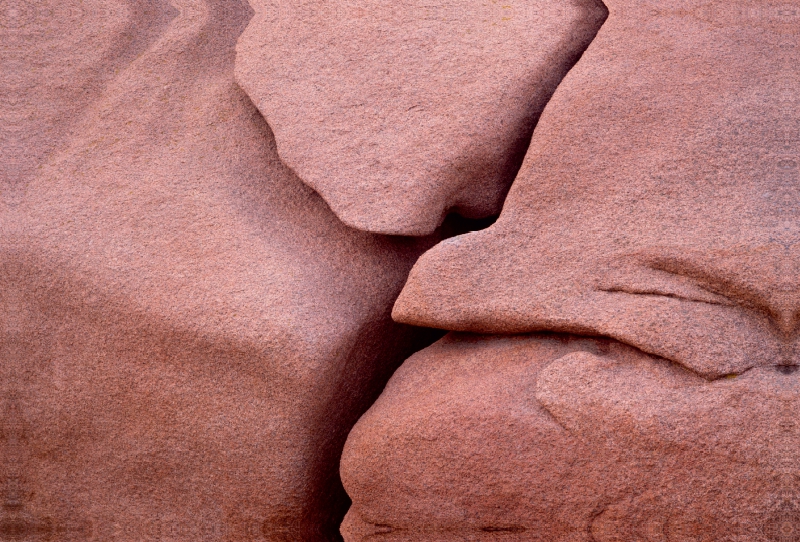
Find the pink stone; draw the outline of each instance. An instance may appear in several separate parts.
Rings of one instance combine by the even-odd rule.
[[[610,15],[596,38],[560,86],[543,113],[523,165],[497,222],[487,230],[447,240],[419,260],[393,312],[398,322],[481,333],[513,333],[543,330],[609,336],[712,377],[767,365],[798,364],[800,312],[800,185],[798,173],[798,35],[800,21],[791,9],[747,1],[709,3],[690,0],[669,3],[609,1]]]
[[[427,333],[391,322],[390,309],[415,259],[441,237],[418,239],[392,238],[354,230],[341,223],[322,200],[279,160],[269,127],[233,78],[234,43],[250,15],[245,5],[233,0],[175,0],[174,7],[161,6],[168,21],[140,55],[129,58],[79,117],[67,116],[72,128],[24,182],[2,195],[0,255],[0,539],[119,540],[331,540],[348,505],[338,477],[338,459],[348,430],[377,395],[393,369],[416,348]],[[57,47],[47,64],[59,73],[68,57]]]
[[[782,531],[800,528],[796,499],[800,437],[797,430],[798,373],[760,366],[734,378],[707,381],[674,364],[610,340],[539,335],[496,337],[453,334],[413,356],[395,373],[381,397],[356,425],[347,441],[341,467],[345,486],[354,501],[341,529],[347,542],[383,539],[394,541],[498,541],[611,542],[685,540],[782,541]]]
[[[356,2],[348,0],[298,2],[287,0],[252,0],[256,14],[237,44],[236,78],[274,130],[281,159],[305,182],[317,191],[346,224],[361,229],[389,234],[420,235],[431,233],[451,209],[473,219],[496,214],[520,164],[538,116],[559,81],[592,38],[607,12],[594,0],[504,2],[479,0],[432,2],[417,0]]]
[[[115,73],[148,47],[174,14],[173,10],[163,9],[158,0],[125,1],[121,0],[69,0],[5,0],[0,6],[0,39],[2,54],[0,58],[0,189],[7,198],[11,189],[17,190],[50,153],[68,140],[88,105],[100,95]]]
[[[393,310],[396,321],[491,336],[454,333],[406,361],[349,436],[342,461],[342,476],[353,505],[341,529],[347,542],[374,540],[445,542],[453,540],[586,542],[677,541],[780,542],[797,539],[800,528],[798,485],[800,326],[800,194],[798,171],[798,3],[610,0],[608,18],[574,69],[566,76],[542,114],[523,165],[497,222],[488,229],[446,240],[419,259]]]

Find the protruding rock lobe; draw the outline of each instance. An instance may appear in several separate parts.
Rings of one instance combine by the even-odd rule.
[[[596,0],[466,1],[426,2],[419,0],[353,2],[349,0],[298,2],[291,0],[251,0],[256,14],[237,44],[236,78],[274,129],[280,156],[302,179],[319,193],[347,225],[374,232],[420,236],[432,232],[450,209],[473,219],[497,214],[523,156],[539,114],[561,79],[593,38],[607,11]]]

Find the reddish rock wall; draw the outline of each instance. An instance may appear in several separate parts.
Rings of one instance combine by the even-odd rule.
[[[576,542],[680,541],[783,542],[800,538],[798,395],[800,288],[797,102],[800,7],[793,2],[675,0],[539,1],[392,2],[224,0],[4,0],[0,10],[0,540],[336,541],[340,531],[347,542],[488,540]]]
[[[781,529],[797,529],[798,437],[798,373],[764,366],[735,377],[709,381],[675,364],[615,341],[554,335],[485,336],[453,333],[404,362],[375,404],[350,433],[341,465],[346,488],[355,501],[341,529],[346,541],[513,541],[600,542],[693,540],[782,541]]]
[[[341,469],[354,503],[342,528],[348,542],[370,540],[737,541],[785,541],[800,537],[797,455],[798,378],[800,362],[800,189],[797,173],[798,6],[747,2],[632,2],[608,1],[609,17],[581,59],[565,78],[543,112],[522,167],[496,223],[487,229],[442,242],[418,260],[393,310],[396,321],[496,336],[453,334],[407,361],[350,435]]]
[[[347,228],[278,158],[270,129],[233,79],[234,43],[252,14],[240,1],[185,1],[153,6],[157,12],[132,22],[139,5],[88,6],[87,27],[74,27],[47,19],[29,23],[59,46],[46,52],[41,69],[14,72],[32,87],[66,84],[70,95],[84,91],[80,103],[47,89],[10,111],[3,132],[24,150],[4,172],[3,205],[0,433],[0,539],[151,540],[334,540],[348,503],[338,477],[338,460],[346,434],[402,359],[429,341],[430,332],[392,323],[388,313],[415,258],[442,237],[438,234],[420,239],[386,237]],[[119,26],[152,37],[145,43],[132,39],[112,45],[122,50],[108,66],[94,61],[94,41],[108,47]],[[96,89],[69,70],[90,70]],[[92,21],[95,7],[105,19]],[[24,120],[41,109],[47,115]],[[70,65],[73,54],[85,64]]]

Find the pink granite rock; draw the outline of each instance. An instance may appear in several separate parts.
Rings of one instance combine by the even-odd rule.
[[[391,322],[390,309],[416,257],[440,238],[391,238],[350,229],[279,160],[270,129],[233,78],[234,44],[252,13],[238,0],[172,0],[154,20],[168,20],[138,57],[125,50],[128,59],[78,118],[69,114],[70,132],[11,196],[4,192],[0,232],[0,540],[32,540],[335,540],[347,503],[338,475],[338,458],[348,430],[376,396],[391,372],[427,333]],[[48,73],[60,73],[70,59],[58,45],[47,59]],[[77,40],[65,26],[65,44]]]
[[[356,2],[349,0],[320,1],[251,0],[256,14],[237,44],[236,78],[274,130],[280,156],[307,184],[316,189],[346,224],[369,231],[418,236],[432,232],[450,209],[472,218],[496,215],[522,159],[538,116],[561,78],[592,39],[607,11],[596,0],[514,1],[483,0],[431,2],[417,0]]]
[[[770,367],[755,368],[737,377],[708,381],[672,363],[611,340],[549,335],[494,337],[452,334],[406,361],[393,377],[382,395],[349,436],[342,462],[342,477],[354,502],[341,529],[347,541],[517,541],[546,540],[556,542],[704,541],[759,542],[795,540],[800,529],[797,415],[800,410],[798,372]]]
[[[565,78],[542,115],[524,163],[497,222],[487,230],[448,240],[425,255],[416,266],[393,312],[398,321],[453,330],[501,334],[543,330],[609,336],[653,354],[667,358],[710,378],[755,367],[800,364],[800,190],[797,131],[800,81],[800,8],[795,3],[767,4],[745,0],[718,2],[687,0],[672,2],[611,0],[608,19],[577,65]]]

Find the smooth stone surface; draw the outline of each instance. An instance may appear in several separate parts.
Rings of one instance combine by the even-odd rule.
[[[178,0],[158,6],[167,21],[143,51],[128,60],[74,122],[66,141],[61,141],[19,191],[3,194],[0,248],[0,540],[287,540],[335,540],[348,503],[338,476],[338,459],[348,430],[376,397],[389,375],[428,333],[391,322],[390,309],[416,257],[440,238],[393,238],[357,231],[342,224],[319,197],[280,162],[269,127],[233,79],[234,43],[252,14],[244,3],[234,0]],[[56,46],[47,66],[58,66],[64,48]],[[77,39],[67,26],[63,39],[69,44]]]
[[[611,340],[552,335],[497,337],[453,333],[412,357],[394,374],[381,397],[356,425],[347,441],[342,461],[342,477],[353,504],[341,529],[347,542],[372,540],[444,542],[457,541],[649,542],[688,541],[762,542],[792,540],[800,528],[797,418],[800,413],[800,372],[762,366],[735,377],[708,381],[674,364]]]
[[[328,202],[335,213],[348,225],[372,232],[421,236],[432,232],[451,209],[473,219],[497,214],[521,161],[540,112],[564,75],[592,39],[607,12],[596,0],[483,0],[428,2],[417,0],[386,1],[318,0],[251,0],[256,14],[237,44],[236,79],[274,129],[281,159]]]
[[[448,240],[423,256],[415,267],[392,313],[399,322],[447,329],[488,333],[515,333],[542,330],[609,336],[675,362],[710,378],[770,364],[800,364],[800,181],[798,177],[800,89],[800,3],[766,4],[751,1],[715,2],[684,0],[673,2],[610,0],[610,16],[577,65],[564,79],[543,113],[523,165],[497,222],[486,230]]]

